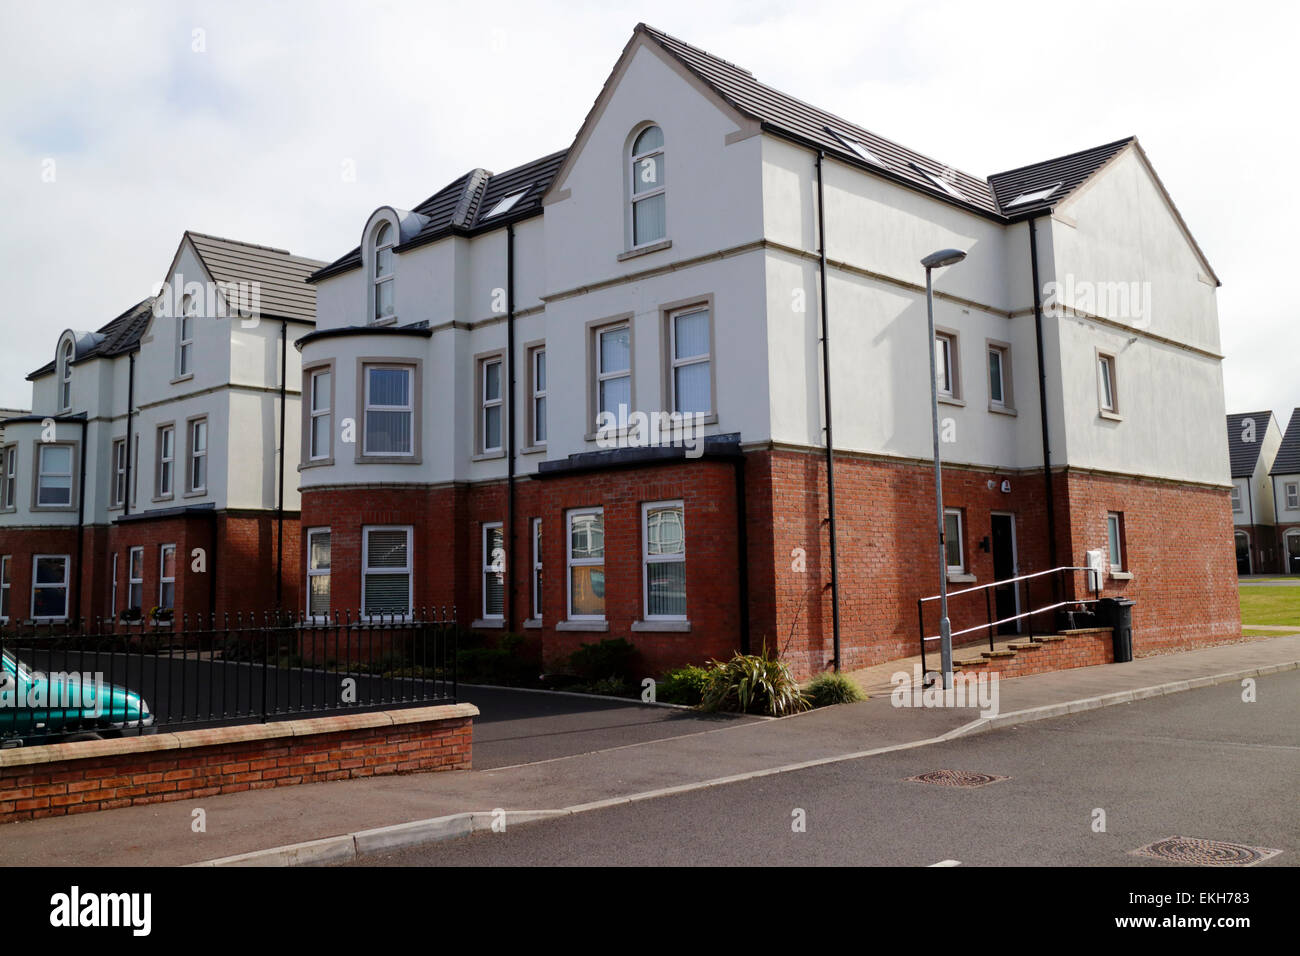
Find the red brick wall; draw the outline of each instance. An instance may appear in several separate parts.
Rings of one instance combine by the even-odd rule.
[[[1292,568],[1285,566],[1290,560],[1286,548],[1286,540],[1285,535],[1288,530],[1300,530],[1300,524],[1292,524],[1284,523],[1277,526],[1276,530],[1277,538],[1277,546],[1279,549],[1279,564],[1284,566],[1278,569],[1286,573],[1300,573]]]
[[[26,620],[31,615],[33,556],[39,554],[68,555],[72,564],[68,572],[71,576],[75,567],[77,530],[73,527],[63,528],[0,528],[0,555],[10,555],[10,575],[9,606],[11,622]],[[77,598],[70,594],[70,613]]]
[[[1078,632],[1065,636],[1063,640],[1039,643],[1017,650],[1013,656],[981,659],[977,655],[968,653],[960,655],[960,660],[974,663],[961,663],[960,672],[967,675],[998,674],[1000,680],[1040,673],[1112,663],[1114,659],[1112,631],[1108,628],[1103,630]]]
[[[1235,532],[1243,532],[1247,534],[1250,545],[1252,574],[1277,573],[1281,563],[1281,555],[1279,549],[1277,528],[1270,525],[1234,525],[1234,555],[1235,553]]]
[[[0,823],[316,782],[399,773],[467,769],[471,767],[472,717],[466,716],[247,740],[207,743],[239,736],[244,727],[177,733],[184,743],[177,749],[106,752],[131,740],[46,745],[56,748],[91,750],[96,756],[36,763],[7,763],[0,767]],[[352,715],[339,718],[319,718],[311,723],[324,727],[331,721],[355,721]],[[6,755],[22,756],[18,751],[4,751]]]

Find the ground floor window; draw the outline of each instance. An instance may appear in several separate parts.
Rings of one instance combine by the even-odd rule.
[[[137,613],[142,612],[143,600],[143,547],[134,547],[129,550],[128,585],[128,608]]]
[[[366,616],[410,616],[413,602],[413,581],[411,557],[411,527],[367,527],[363,529],[362,613]]]
[[[0,556],[0,622],[8,622],[10,617],[11,556]]]
[[[647,503],[642,508],[644,614],[647,619],[686,620],[686,608],[684,506],[682,501]]]
[[[118,555],[115,551],[111,556],[110,597],[110,605],[108,612],[110,618],[115,617],[117,612],[118,582]]]
[[[603,619],[605,611],[605,553],[603,508],[587,508],[570,511],[567,515],[568,614],[571,619]]]
[[[482,614],[485,619],[503,619],[505,556],[503,527],[501,522],[489,522],[482,525]]]
[[[1116,512],[1109,512],[1107,518],[1108,554],[1110,565],[1112,571],[1124,571],[1123,554],[1123,514]]]
[[[944,509],[944,542],[946,557],[947,571],[951,574],[965,574],[964,547],[963,533],[964,529],[962,512],[958,509]]]
[[[65,555],[37,555],[33,557],[32,617],[37,620],[62,620],[68,618],[69,580],[70,557]]]
[[[307,572],[308,614],[313,617],[322,617],[327,616],[330,608],[331,565],[331,533],[329,528],[317,528],[308,530],[308,561]]]
[[[173,544],[161,545],[160,552],[159,609],[173,609],[175,605],[176,546]]]
[[[542,532],[542,518],[533,518],[531,523],[532,527],[531,542],[532,568],[531,600],[532,610],[532,618],[536,620],[542,620],[542,554],[541,550]]]

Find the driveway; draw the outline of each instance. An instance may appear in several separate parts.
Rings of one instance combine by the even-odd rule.
[[[488,688],[462,683],[459,688],[459,700],[477,705],[481,713],[474,721],[473,763],[476,770],[493,769],[703,732],[742,722],[754,722],[763,718],[738,715],[707,715],[684,709],[644,704],[623,699],[587,697],[514,689]]]

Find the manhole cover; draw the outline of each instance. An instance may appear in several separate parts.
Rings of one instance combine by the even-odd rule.
[[[1143,856],[1186,865],[1223,866],[1249,866],[1278,855],[1281,850],[1249,846],[1220,841],[1175,836],[1163,839],[1131,851],[1133,855]]]
[[[1009,777],[970,771],[943,769],[928,772],[905,779],[909,782],[921,782],[950,787],[973,788],[985,786],[994,783],[1009,779]]]

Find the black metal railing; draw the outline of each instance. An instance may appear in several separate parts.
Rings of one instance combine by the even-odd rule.
[[[173,621],[45,623],[6,626],[0,630],[0,744],[7,746],[241,724],[449,702],[457,700],[457,631],[455,609],[431,608],[409,616],[361,616],[346,612],[317,616],[279,612],[179,618]]]
[[[990,652],[995,649],[995,630],[1003,625],[1015,624],[1019,630],[1022,620],[1032,632],[1033,618],[1052,613],[1046,626],[1055,630],[1058,612],[1074,613],[1095,605],[1100,595],[1100,572],[1088,567],[1064,566],[949,592],[950,618],[954,598],[982,593],[984,598],[985,622],[950,632],[952,639],[986,630]],[[922,673],[926,673],[926,643],[941,640],[941,634],[925,635],[925,604],[940,601],[940,594],[917,599],[918,628]],[[1015,614],[994,618],[994,596],[999,588],[1010,588],[1017,610]],[[1092,598],[1071,597],[1076,582],[1075,575],[1080,572],[1086,573],[1083,593],[1092,592]],[[1036,585],[1039,596],[1045,596],[1049,602],[1035,608],[1032,601]]]

